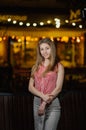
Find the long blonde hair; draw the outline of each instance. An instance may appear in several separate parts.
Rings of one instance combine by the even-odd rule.
[[[56,51],[55,43],[49,38],[44,38],[40,40],[37,47],[37,57],[36,62],[32,69],[31,76],[33,76],[35,71],[37,71],[40,64],[41,65],[43,63],[44,59],[41,55],[40,50],[40,46],[43,42],[44,43],[48,44],[51,48],[51,52],[50,63],[46,69],[47,70],[43,73],[46,73],[54,69],[55,66],[58,62]]]

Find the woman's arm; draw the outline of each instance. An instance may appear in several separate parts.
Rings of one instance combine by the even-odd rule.
[[[46,102],[49,100],[49,95],[45,94],[47,95],[45,95],[41,92],[37,90],[34,86],[34,79],[31,77],[29,81],[28,89],[32,94],[41,98]]]
[[[64,78],[64,68],[62,64],[59,64],[58,66],[58,70],[57,77],[56,86],[54,90],[52,91],[51,96],[52,94],[54,99],[60,92],[61,92],[63,84]]]

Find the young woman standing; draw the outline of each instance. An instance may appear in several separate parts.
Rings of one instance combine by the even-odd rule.
[[[58,95],[61,91],[62,89],[64,77],[64,68],[62,64],[58,61],[56,53],[56,48],[54,42],[49,38],[44,38],[39,41],[37,48],[37,59],[35,64],[32,68],[31,77],[30,79],[28,88],[30,92],[34,95],[33,105],[34,117],[34,126],[35,130],[57,130],[57,126],[59,121],[61,112],[61,108],[59,100]]]

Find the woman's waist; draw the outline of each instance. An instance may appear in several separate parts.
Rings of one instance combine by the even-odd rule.
[[[56,107],[60,107],[60,102],[58,97],[57,97],[49,104],[46,105],[49,106],[54,107],[52,106]],[[34,104],[40,106],[42,99],[36,96],[34,96]]]

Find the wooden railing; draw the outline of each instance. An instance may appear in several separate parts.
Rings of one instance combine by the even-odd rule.
[[[79,89],[71,90],[67,92],[66,93],[63,97],[61,101],[62,111],[61,117],[59,125],[59,130],[85,130],[86,128],[86,103],[85,105],[86,99],[86,89],[81,88],[77,88]]]
[[[0,98],[0,130],[33,130],[33,122],[32,107],[32,99],[31,95],[21,95],[23,94],[17,95],[9,94],[3,93],[5,94],[1,93]]]
[[[33,113],[33,109],[32,111],[33,105],[32,103],[33,97],[30,93],[24,94],[19,94],[5,93],[1,93],[0,96],[0,130],[34,130]],[[85,130],[86,128],[86,89],[80,88],[82,89],[78,88],[80,89],[71,90],[67,91],[66,92],[60,100],[62,109],[61,113],[61,117],[59,123],[58,129],[56,130]]]

